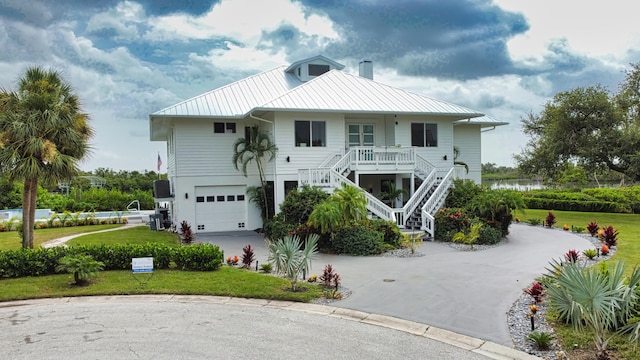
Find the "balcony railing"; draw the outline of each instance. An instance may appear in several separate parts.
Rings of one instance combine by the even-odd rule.
[[[404,169],[411,169],[415,168],[416,158],[415,148],[411,147],[349,147],[351,165],[354,169],[365,170]]]

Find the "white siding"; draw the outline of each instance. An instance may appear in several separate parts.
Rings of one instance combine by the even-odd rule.
[[[423,157],[439,168],[449,168],[453,166],[453,127],[451,119],[446,117],[422,116],[414,116],[398,115],[395,120],[399,122],[395,129],[396,143],[405,146],[411,146],[411,123],[430,123],[437,124],[437,137],[438,145],[435,147],[421,147],[416,149],[417,154]],[[443,159],[446,154],[447,160]]]
[[[458,125],[453,128],[454,132],[454,145],[458,147],[460,151],[460,157],[456,160],[466,163],[469,167],[469,172],[466,176],[467,178],[472,180],[479,184],[481,183],[481,130],[480,125]]]

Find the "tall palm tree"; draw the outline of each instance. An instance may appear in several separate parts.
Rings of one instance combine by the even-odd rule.
[[[238,138],[233,145],[233,156],[232,160],[237,170],[241,170],[246,177],[247,175],[247,166],[254,161],[257,167],[261,184],[262,194],[265,208],[264,211],[266,219],[270,219],[269,209],[269,205],[267,197],[267,187],[264,170],[263,160],[272,161],[275,157],[277,153],[277,147],[272,141],[269,135],[256,126],[250,128],[248,138],[244,137]]]
[[[18,90],[14,92],[0,90],[0,164],[10,180],[23,180],[24,186],[22,203],[23,211],[22,244],[24,248],[33,248],[33,233],[35,217],[37,191],[39,182],[49,185],[55,184],[74,176],[79,172],[78,162],[90,152],[88,141],[93,135],[93,130],[89,125],[89,116],[81,111],[81,105],[78,97],[56,71],[35,66],[28,68],[18,82]]]

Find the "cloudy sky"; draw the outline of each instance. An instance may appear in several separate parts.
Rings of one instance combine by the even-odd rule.
[[[483,161],[512,166],[512,155],[519,152],[526,141],[520,130],[520,119],[530,111],[539,112],[546,101],[556,93],[576,87],[601,84],[615,92],[630,64],[640,62],[640,27],[636,26],[637,13],[628,0],[534,0],[206,0],[145,0],[129,1],[107,0],[0,0],[0,88],[14,89],[18,78],[28,65],[41,65],[59,70],[80,96],[96,130],[93,155],[81,165],[87,171],[102,167],[118,170],[155,170],[158,151],[165,160],[165,143],[149,141],[148,115],[167,106],[250,75],[320,53],[347,66],[344,71],[356,73],[359,60],[366,58],[374,62],[374,76],[377,81],[478,110],[510,124],[483,134]]]

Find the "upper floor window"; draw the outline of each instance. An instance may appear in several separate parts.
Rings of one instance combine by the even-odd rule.
[[[326,146],[326,121],[295,121],[294,128],[295,126],[295,147],[322,147]]]
[[[318,76],[323,74],[329,71],[330,69],[329,65],[328,65],[309,64],[308,67],[309,76]]]
[[[237,124],[233,123],[214,122],[214,133],[236,133],[236,125]]]
[[[421,123],[411,123],[411,145],[418,147],[437,147],[437,124]]]

